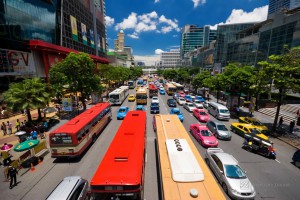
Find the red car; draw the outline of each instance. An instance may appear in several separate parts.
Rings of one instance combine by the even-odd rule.
[[[193,115],[201,122],[206,122],[210,120],[210,116],[206,112],[204,109],[194,109],[193,111]]]
[[[184,98],[186,94],[182,91],[181,91],[177,94],[179,94],[179,96]]]
[[[218,142],[217,138],[213,135],[205,125],[197,124],[191,124],[190,127],[190,131],[197,141],[199,141],[200,144],[205,147],[218,147]]]

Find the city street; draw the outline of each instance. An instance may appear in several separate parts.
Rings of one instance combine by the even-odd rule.
[[[0,188],[1,194],[6,194],[1,196],[2,200],[22,199],[26,200],[39,199],[45,199],[55,187],[64,177],[78,175],[90,181],[93,176],[107,149],[122,121],[116,119],[116,113],[119,106],[112,106],[113,119],[107,126],[93,145],[86,151],[82,157],[77,159],[64,160],[52,159],[49,153],[40,165],[36,166],[36,170],[34,172],[21,170],[18,176],[19,184],[10,191],[8,182],[2,182]],[[247,175],[257,192],[256,199],[295,200],[299,199],[300,169],[296,168],[291,162],[292,155],[297,149],[275,138],[271,138],[277,151],[277,159],[273,160],[247,151],[241,148],[243,142],[243,138],[237,135],[233,134],[231,141],[225,141],[219,140],[219,145],[224,151],[233,155],[239,162],[242,168],[246,171]],[[147,110],[147,141],[145,179],[145,194],[144,199],[149,200],[158,200],[158,195],[157,176],[154,144],[155,134],[152,127],[152,115],[149,108],[150,104],[150,99],[148,99]],[[190,113],[184,110],[182,106],[178,106],[184,114],[184,126],[188,132],[191,123],[198,123],[197,119]],[[170,109],[166,103],[168,98],[173,98],[167,95],[159,95],[160,101],[160,110],[161,114],[168,114]],[[191,137],[203,158],[206,151],[191,135]],[[126,98],[123,105],[129,106],[130,110],[134,109],[136,105],[135,102],[128,102]],[[238,120],[232,119],[228,122],[224,122],[229,130],[230,124]],[[61,122],[51,129],[53,130],[67,121],[61,120]],[[260,119],[263,122],[269,118],[265,117]],[[3,173],[0,178],[4,180]],[[134,89],[129,93],[135,93]],[[210,119],[215,120],[212,115]]]

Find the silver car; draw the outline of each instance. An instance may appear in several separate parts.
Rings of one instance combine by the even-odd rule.
[[[222,149],[218,148],[208,148],[205,154],[205,158],[207,163],[210,167],[213,172],[220,183],[224,192],[228,194],[231,197],[235,199],[254,199],[256,195],[256,191],[250,181],[247,177],[244,170],[240,167],[237,160],[231,155],[227,153],[224,153]]]
[[[203,104],[200,100],[194,99],[193,102],[194,106],[197,108],[203,109]]]
[[[183,106],[187,111],[192,112],[193,112],[194,108],[195,110],[196,108],[193,103],[189,102],[186,102]]]
[[[225,125],[225,124],[222,123],[218,121],[208,121],[206,125],[207,125],[208,128],[218,139],[231,140],[232,135],[231,132],[232,131],[229,131]]]

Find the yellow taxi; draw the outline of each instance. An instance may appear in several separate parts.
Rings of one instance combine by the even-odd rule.
[[[244,123],[250,124],[256,127],[262,131],[264,133],[266,133],[268,131],[268,127],[264,125],[258,120],[256,118],[246,117],[239,117],[239,122]]]
[[[131,94],[130,96],[129,94],[128,101],[135,101],[135,95]]]
[[[255,134],[257,138],[258,137],[264,140],[268,140],[269,139],[268,136],[267,136],[261,132],[262,131],[255,126],[250,124],[242,123],[232,123],[231,126],[231,131],[243,137],[246,135],[244,134]]]

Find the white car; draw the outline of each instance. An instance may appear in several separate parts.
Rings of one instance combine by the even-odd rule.
[[[196,108],[203,109],[203,103],[199,100],[198,99],[194,99],[193,103]]]
[[[177,97],[177,103],[180,105],[184,105],[186,102],[184,98],[183,97],[179,97],[178,99]]]
[[[157,96],[153,96],[155,97],[152,97],[151,103],[159,103],[159,98]]]
[[[194,108],[195,110],[196,108],[193,103],[189,102],[186,102],[183,106],[187,111],[192,112],[193,112]]]
[[[235,199],[254,199],[256,195],[256,191],[248,178],[247,179],[246,173],[239,165],[237,160],[233,156],[229,154],[224,152],[221,148],[208,148],[205,153],[205,157],[207,164],[215,174],[216,177],[220,183],[224,192],[230,196]]]

